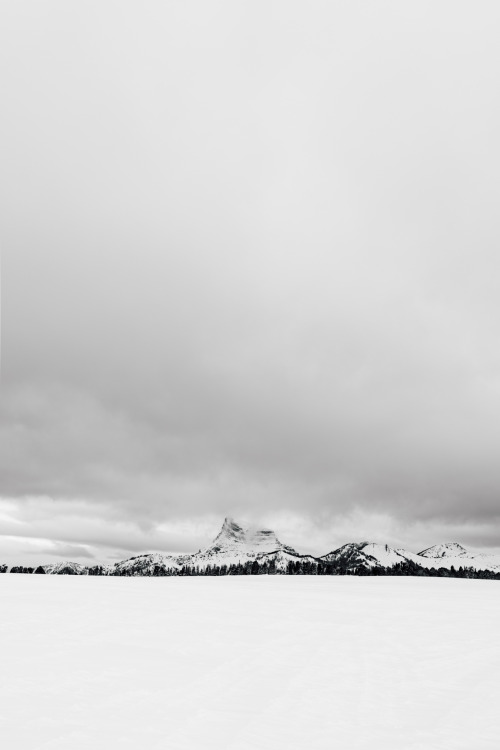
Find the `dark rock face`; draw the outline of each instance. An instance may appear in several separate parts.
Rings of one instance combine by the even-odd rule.
[[[35,570],[34,573],[37,574],[45,574],[45,571],[43,567],[42,566],[38,566]]]
[[[0,564],[0,573],[6,573],[8,569],[8,566],[6,564],[2,564],[1,566]]]

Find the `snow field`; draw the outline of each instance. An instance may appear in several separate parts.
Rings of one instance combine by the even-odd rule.
[[[2,747],[14,750],[331,750],[498,750],[500,744],[500,582],[456,579],[270,576],[207,578],[135,578],[9,575],[0,575],[0,739]]]

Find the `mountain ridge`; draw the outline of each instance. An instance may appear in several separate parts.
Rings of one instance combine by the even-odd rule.
[[[178,573],[187,568],[202,572],[212,568],[243,566],[256,562],[260,565],[268,564],[277,572],[286,572],[290,563],[309,564],[313,566],[332,565],[345,571],[373,571],[411,565],[424,570],[472,568],[478,571],[489,571],[500,574],[500,555],[477,554],[469,551],[456,541],[433,545],[416,554],[405,549],[368,541],[347,543],[322,556],[304,555],[280,541],[273,530],[237,522],[229,516],[224,519],[221,529],[210,544],[199,552],[183,554],[145,553],[118,562],[113,565],[84,566],[73,562],[62,562],[39,566],[37,571],[51,574],[148,576]],[[32,570],[16,566],[11,572],[28,572]]]

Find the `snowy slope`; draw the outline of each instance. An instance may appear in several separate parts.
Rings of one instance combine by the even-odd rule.
[[[500,572],[500,556],[496,555],[490,555],[470,552],[458,543],[453,542],[449,543],[439,544],[424,550],[415,556],[419,563],[426,567],[444,567],[448,568],[471,567],[477,570],[490,570],[496,572]]]
[[[397,551],[385,545],[366,542],[359,543],[349,543],[344,545],[336,550],[321,557],[323,561],[336,563],[344,566],[348,569],[353,569],[357,567],[373,568],[378,566],[391,567],[398,563],[404,562],[408,559],[401,551]]]
[[[446,543],[435,545],[420,552],[418,556],[433,558],[454,557],[467,556],[469,553],[463,546],[455,542]]]

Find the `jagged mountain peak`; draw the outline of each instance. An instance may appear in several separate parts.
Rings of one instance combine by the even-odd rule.
[[[437,544],[418,553],[420,556],[430,558],[457,557],[468,555],[468,551],[461,545],[455,542],[448,542],[450,543]]]
[[[237,522],[231,517],[226,517],[220,531],[212,543],[204,552],[214,552],[225,551],[231,549],[237,549],[246,548],[257,553],[284,550],[294,552],[291,548],[281,543],[277,537],[274,531],[254,525],[243,525]]]
[[[236,522],[234,518],[228,516],[224,520],[223,524],[219,533],[212,543],[214,543],[218,540],[222,541],[226,539],[232,541],[237,541],[235,542],[243,541],[245,537],[245,528]]]
[[[474,568],[478,570],[500,571],[500,555],[479,555],[468,551],[461,545],[455,542],[435,545],[416,554],[402,548],[393,548],[386,544],[366,541],[350,542],[319,558],[308,555],[302,555],[280,541],[274,531],[257,525],[238,522],[228,515],[213,542],[202,551],[192,554],[168,554],[157,552],[135,556],[112,565],[85,567],[77,563],[65,562],[41,566],[37,571],[52,574],[103,575],[160,575],[180,571],[183,567],[202,570],[209,566],[218,566],[228,568],[233,565],[246,565],[250,562],[271,563],[276,571],[286,572],[289,562],[331,563],[344,572],[362,569],[392,568],[397,565],[413,564],[424,569]],[[14,570],[13,572],[32,572],[31,569]]]

